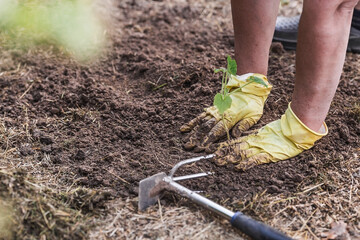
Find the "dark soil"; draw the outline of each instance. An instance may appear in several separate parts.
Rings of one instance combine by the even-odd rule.
[[[165,4],[160,1],[119,1],[118,7],[119,15],[117,20],[122,28],[122,34],[112,34],[113,45],[109,49],[107,56],[91,66],[82,66],[64,58],[60,60],[47,54],[20,54],[14,50],[11,56],[15,64],[6,70],[15,70],[12,74],[0,75],[0,112],[8,128],[27,126],[31,138],[15,146],[23,156],[37,155],[39,161],[46,155],[52,159],[43,166],[46,171],[59,176],[59,183],[70,186],[75,180],[78,185],[109,191],[115,197],[137,197],[139,181],[158,172],[167,171],[180,160],[200,155],[183,150],[182,135],[179,131],[180,126],[201,113],[202,109],[212,103],[213,96],[220,88],[220,76],[213,73],[213,69],[225,65],[226,55],[233,55],[233,40],[230,15],[226,24],[220,23],[221,31],[217,25],[202,19],[201,10],[187,3],[180,5]],[[216,174],[210,177],[186,182],[187,186],[195,190],[204,190],[210,198],[234,208],[237,201],[251,198],[254,194],[266,191],[271,194],[297,192],[301,186],[317,181],[319,168],[337,168],[337,161],[346,161],[359,145],[360,126],[358,117],[354,112],[355,103],[359,104],[360,89],[359,78],[359,55],[348,54],[340,84],[326,121],[329,128],[329,135],[320,140],[314,148],[290,160],[256,167],[244,172],[235,171],[233,166],[218,167],[211,162],[207,162],[185,168],[181,173],[192,173],[210,170]],[[274,87],[265,107],[264,116],[252,129],[258,128],[273,120],[277,119],[284,113],[291,98],[295,68],[295,52],[285,52],[280,45],[274,45],[269,60],[269,78]],[[18,63],[26,69],[19,79],[16,69]],[[220,14],[220,8],[214,14]]]

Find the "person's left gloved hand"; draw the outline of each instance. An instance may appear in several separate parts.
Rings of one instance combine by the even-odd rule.
[[[239,170],[246,170],[260,164],[275,162],[291,158],[312,147],[316,141],[327,134],[328,130],[326,124],[323,122],[322,131],[324,133],[318,133],[310,129],[301,122],[293,112],[289,103],[289,106],[284,115],[278,120],[272,122],[263,127],[255,134],[250,135],[226,142],[220,144],[219,148],[215,153],[215,163],[218,165],[224,165],[229,163],[236,164],[235,168]]]
[[[272,88],[272,86],[264,75],[260,74],[249,73],[239,76],[232,76],[226,86],[229,92],[233,92],[230,96],[232,100],[231,107],[224,112],[224,121],[221,122],[222,118],[216,106],[207,107],[204,112],[188,123],[183,125],[180,129],[181,132],[190,132],[186,138],[185,149],[190,150],[195,148],[195,151],[210,151],[210,146],[222,137],[226,135],[226,129],[232,129],[232,135],[238,137],[256,123],[261,117],[263,113],[264,104]],[[261,78],[267,86],[257,83],[248,84],[249,79],[251,76]],[[234,92],[239,89],[240,86],[246,86],[241,88],[241,91]]]

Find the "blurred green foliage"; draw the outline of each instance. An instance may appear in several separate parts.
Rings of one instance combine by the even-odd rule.
[[[75,55],[75,57],[81,60],[87,59],[96,55],[99,51],[104,43],[104,31],[101,22],[94,12],[90,1],[82,0],[20,0],[16,1],[12,0],[0,0],[0,38],[15,46],[22,47],[27,47],[34,44],[39,44],[50,43],[64,48],[68,51]]]

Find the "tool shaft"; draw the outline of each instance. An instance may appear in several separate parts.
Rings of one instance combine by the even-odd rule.
[[[235,213],[231,211],[202,196],[179,184],[175,182],[169,177],[166,177],[162,180],[167,183],[167,185],[166,189],[173,191],[179,194],[184,197],[188,198],[194,202],[202,206],[207,209],[216,213],[230,221],[234,214]]]
[[[240,212],[235,213],[198,194],[183,186],[173,181],[171,177],[168,176],[163,179],[165,189],[175,192],[182,196],[187,198],[205,208],[221,216],[230,221],[232,225],[250,237],[255,240],[290,240],[292,239],[274,229],[245,215]]]

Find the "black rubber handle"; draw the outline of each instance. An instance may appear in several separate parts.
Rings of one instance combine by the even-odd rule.
[[[231,220],[231,224],[235,227],[237,228],[245,234],[255,240],[290,240],[292,239],[283,234],[262,223],[258,222],[255,220],[247,216],[240,212],[236,212],[232,218]]]

